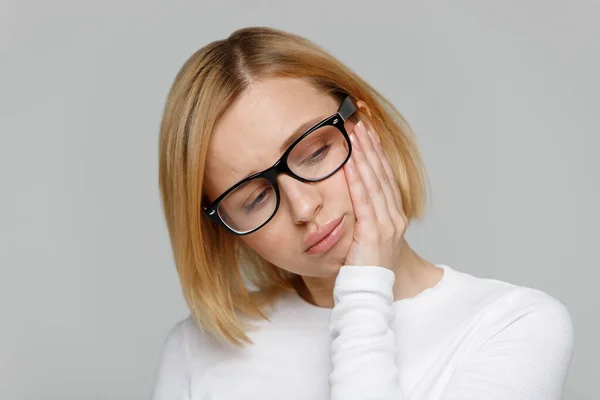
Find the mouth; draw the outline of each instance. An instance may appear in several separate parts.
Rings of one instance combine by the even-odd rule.
[[[321,226],[314,232],[307,236],[303,243],[305,247],[304,252],[309,255],[318,255],[324,253],[336,244],[341,237],[344,231],[344,216],[342,216],[329,221]]]

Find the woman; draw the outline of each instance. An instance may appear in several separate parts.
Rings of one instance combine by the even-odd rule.
[[[568,312],[560,302],[540,291],[468,275],[445,265],[435,265],[418,256],[403,237],[409,222],[422,216],[425,202],[425,181],[419,153],[408,125],[388,101],[335,58],[303,38],[273,29],[249,28],[234,32],[229,38],[211,43],[194,54],[180,70],[168,96],[160,133],[160,189],[177,269],[191,316],[174,327],[165,342],[153,398],[158,399],[560,399],[572,352],[572,323]]]

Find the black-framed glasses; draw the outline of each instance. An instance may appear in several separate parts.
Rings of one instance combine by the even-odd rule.
[[[279,174],[286,174],[302,182],[317,182],[328,178],[340,169],[347,161],[351,154],[351,142],[343,124],[357,109],[349,96],[346,96],[336,113],[313,126],[291,144],[277,162],[269,168],[245,178],[227,190],[208,206],[204,207],[204,211],[210,219],[220,224],[233,233],[240,236],[254,232],[269,222],[275,216],[280,204],[280,194],[276,179]]]

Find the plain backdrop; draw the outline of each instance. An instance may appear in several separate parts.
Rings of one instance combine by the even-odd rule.
[[[265,25],[288,30],[314,40],[352,68],[395,104],[415,130],[430,177],[432,197],[427,217],[408,231],[409,242],[427,259],[481,277],[488,277],[541,289],[562,301],[570,310],[575,326],[575,350],[564,398],[571,400],[596,399],[600,380],[599,264],[597,257],[600,195],[599,131],[600,3],[591,0],[461,1],[147,1],[0,0],[0,399],[149,399],[160,350],[167,331],[188,313],[178,283],[159,200],[157,177],[157,143],[159,123],[167,92],[181,64],[198,48],[243,26]]]

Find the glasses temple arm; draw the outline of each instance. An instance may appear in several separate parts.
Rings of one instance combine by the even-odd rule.
[[[347,96],[342,103],[338,111],[339,114],[344,121],[349,117],[356,111],[356,107],[350,97],[351,96]]]

